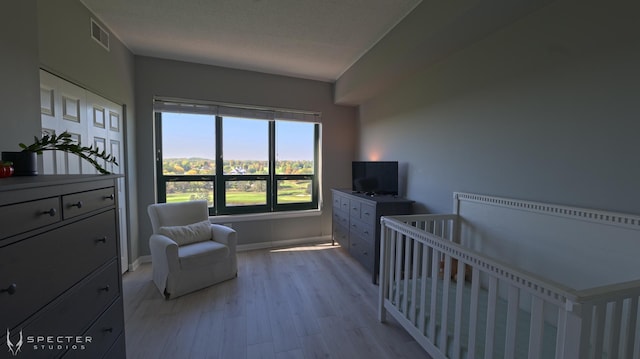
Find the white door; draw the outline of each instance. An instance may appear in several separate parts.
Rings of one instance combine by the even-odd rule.
[[[55,133],[59,134],[65,131],[69,132],[74,140],[84,144],[88,142],[88,127],[86,113],[86,91],[79,87],[41,70],[40,74],[41,82],[41,109],[42,131],[49,134]],[[72,174],[95,173],[92,166],[84,163],[79,156],[57,151],[45,151],[42,156],[39,171],[45,174]]]
[[[104,150],[116,157],[118,165],[102,162],[101,165],[109,171],[115,173],[125,175],[124,166],[125,155],[124,144],[123,107],[41,69],[40,73],[41,91],[41,113],[42,129],[44,133],[54,133],[59,134],[66,131],[72,134],[73,138],[84,146],[93,146],[100,151]],[[57,151],[47,151],[41,156],[42,161],[39,165],[39,170],[45,174],[98,174],[97,170],[88,162],[75,155]],[[124,177],[117,180],[118,184],[118,207],[122,272],[128,270],[128,247],[126,202]]]

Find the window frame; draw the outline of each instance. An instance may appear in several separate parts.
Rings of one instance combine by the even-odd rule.
[[[209,216],[272,213],[291,211],[319,210],[320,184],[320,166],[319,162],[320,154],[320,140],[321,122],[313,122],[314,139],[313,174],[276,174],[276,122],[281,121],[292,121],[288,119],[255,119],[257,120],[268,121],[269,151],[268,158],[269,174],[251,175],[224,174],[223,131],[224,117],[238,117],[230,116],[211,115],[215,117],[215,174],[211,175],[163,175],[162,112],[172,112],[171,110],[154,110],[155,125],[156,183],[156,196],[158,202],[166,202],[166,190],[168,182],[179,182],[202,181],[213,182],[213,207],[209,207]],[[226,202],[226,183],[236,181],[266,181],[266,193],[265,204],[228,206]],[[300,180],[311,181],[311,201],[296,203],[278,203],[278,182],[285,180]]]

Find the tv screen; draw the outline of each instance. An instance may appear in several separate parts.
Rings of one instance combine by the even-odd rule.
[[[398,161],[354,161],[352,164],[352,190],[358,192],[370,194],[389,195],[398,195]]]

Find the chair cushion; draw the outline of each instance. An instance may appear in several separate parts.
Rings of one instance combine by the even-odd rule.
[[[175,241],[180,246],[209,240],[212,238],[211,223],[207,220],[183,226],[166,226],[160,227],[158,231],[159,233],[168,237]]]
[[[178,255],[181,269],[187,270],[213,265],[217,262],[228,257],[230,252],[229,248],[223,244],[210,240],[186,245],[178,247]]]

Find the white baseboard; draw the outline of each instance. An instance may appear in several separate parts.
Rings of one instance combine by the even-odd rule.
[[[261,249],[279,248],[283,247],[292,246],[312,244],[325,243],[330,242],[332,237],[329,235],[325,235],[327,236],[312,237],[297,239],[282,240],[238,245],[237,248],[237,252]],[[151,263],[152,261],[151,254],[139,257],[128,266],[129,271],[134,271],[142,264]]]
[[[146,255],[144,256],[138,257],[136,260],[129,264],[129,271],[135,271],[141,264],[150,263],[151,263],[151,257],[150,255]]]

